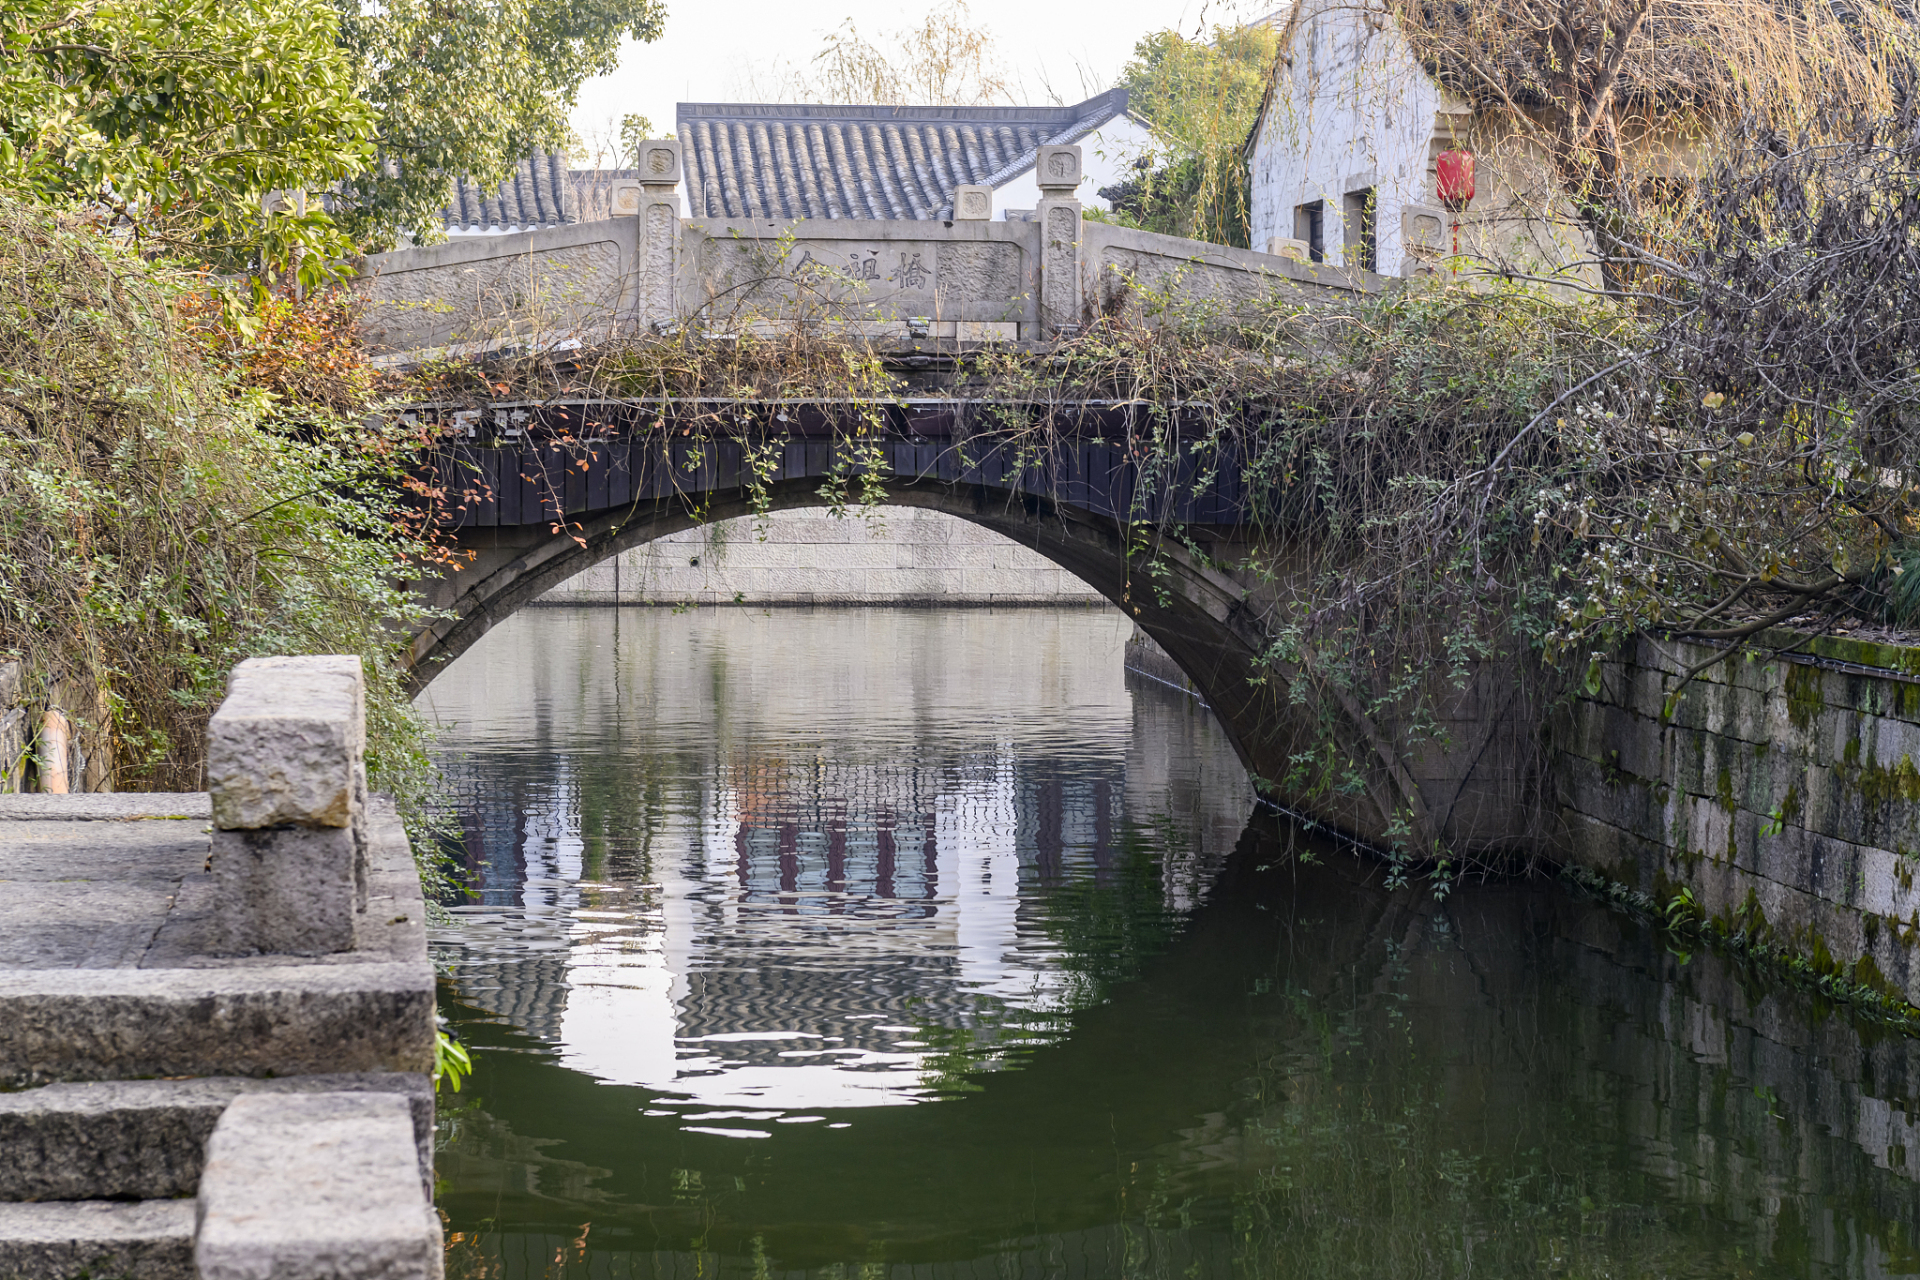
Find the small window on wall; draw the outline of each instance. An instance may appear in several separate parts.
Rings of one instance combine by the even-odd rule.
[[[1311,262],[1320,263],[1325,261],[1325,201],[1314,201],[1296,206],[1295,215],[1294,238],[1303,242],[1308,246],[1308,255]]]
[[[1346,194],[1344,198],[1344,264],[1371,272],[1377,270],[1377,241],[1376,188],[1368,188]]]

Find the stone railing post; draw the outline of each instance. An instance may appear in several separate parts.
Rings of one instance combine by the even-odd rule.
[[[681,208],[676,188],[682,175],[681,144],[674,140],[649,140],[638,144],[639,179],[617,179],[612,188],[612,211],[615,216],[634,216],[637,220],[635,283],[632,320],[640,326],[663,327],[676,317],[676,277]]]
[[[1077,332],[1082,316],[1082,289],[1079,256],[1082,239],[1082,205],[1074,196],[1083,176],[1081,147],[1074,145],[1042,145],[1037,150],[1035,174],[1041,194],[1035,215],[1040,227],[1041,326],[1043,334],[1050,337]]]
[[[215,945],[223,954],[321,954],[354,949],[367,891],[367,800],[363,671],[358,656],[259,657],[240,662],[230,677],[228,695],[209,722],[207,768],[213,820],[211,869],[215,894]]]
[[[985,185],[963,184],[957,188],[954,199],[953,212],[955,221],[991,221],[993,210],[993,188]]]

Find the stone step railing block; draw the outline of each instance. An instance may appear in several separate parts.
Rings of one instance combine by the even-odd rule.
[[[208,777],[213,816],[212,865],[216,894],[218,949],[227,954],[323,954],[353,949],[367,892],[364,679],[358,656],[250,658],[234,668],[227,697],[209,722]]]
[[[236,1098],[257,1094],[355,1093],[400,1095],[410,1104],[417,1162],[429,1191],[435,1102],[430,1078],[423,1074],[365,1072],[258,1079],[239,1077],[63,1083],[0,1093],[0,1150],[8,1154],[0,1164],[0,1202],[164,1199],[194,1196],[200,1183],[206,1146],[223,1112]]]
[[[262,829],[290,825],[313,828],[348,828],[354,825],[356,773],[362,770],[365,745],[363,676],[358,656],[255,657],[237,664],[230,677],[228,694],[210,721],[207,766],[215,827],[228,830]]]
[[[378,1277],[382,1280],[439,1280],[443,1273],[442,1231],[421,1183],[409,1099],[399,1095],[324,1093],[296,1097],[259,1095],[238,1098],[225,1110],[210,1140],[198,1194],[195,1260],[201,1280],[334,1280],[338,1277]]]

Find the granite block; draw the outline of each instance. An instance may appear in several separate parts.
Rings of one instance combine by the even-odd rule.
[[[213,830],[210,856],[218,920],[214,953],[229,955],[263,954],[316,955],[353,950],[358,936],[360,892],[359,849],[353,830],[345,827],[287,828],[263,830]]]
[[[216,827],[229,830],[260,829],[286,825],[341,829],[352,826],[356,799],[352,781],[364,752],[364,684],[357,655],[299,658],[254,658],[238,663],[230,678],[228,695],[208,723],[207,771]]]
[[[0,1275],[12,1280],[78,1280],[81,1276],[117,1280],[196,1280],[193,1260],[194,1206],[189,1200],[152,1200],[140,1202],[92,1201],[0,1204]]]
[[[198,1192],[194,1262],[202,1280],[440,1280],[443,1251],[440,1225],[418,1176],[410,1108],[404,1096],[322,1092],[295,1097],[254,1095],[237,1098],[226,1108],[211,1137]]]
[[[430,1077],[422,1074],[348,1073],[261,1079],[235,1077],[52,1084],[0,1095],[0,1201],[126,1199],[159,1199],[194,1195],[199,1183],[206,1144],[221,1114],[233,1099],[252,1093],[373,1092],[403,1095],[411,1108],[418,1165],[430,1186],[434,1099]]]

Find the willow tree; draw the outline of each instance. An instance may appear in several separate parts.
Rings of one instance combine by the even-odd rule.
[[[1187,38],[1170,29],[1152,33],[1139,41],[1119,80],[1129,91],[1129,109],[1148,121],[1165,144],[1164,152],[1136,178],[1102,192],[1123,215],[1149,230],[1244,247],[1248,242],[1248,170],[1241,149],[1259,111],[1281,35],[1269,26],[1214,27],[1205,37]]]

